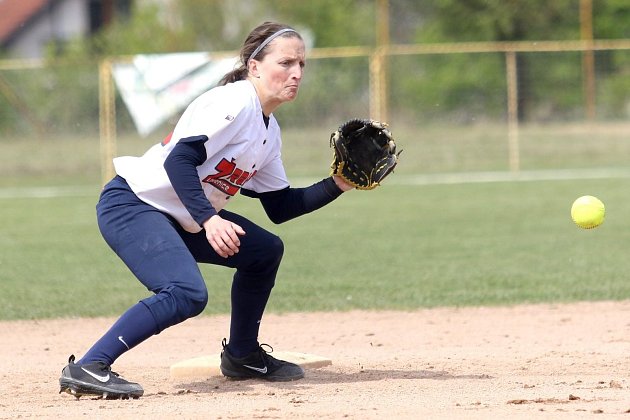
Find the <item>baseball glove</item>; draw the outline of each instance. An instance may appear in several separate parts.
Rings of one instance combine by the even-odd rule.
[[[400,152],[396,153],[396,145],[390,131],[387,128],[387,124],[373,120],[361,119],[353,119],[340,126],[338,130],[332,133],[330,139],[330,146],[334,148],[334,160],[331,165],[332,170],[331,175],[337,175],[356,188],[362,190],[369,190],[378,186],[383,179],[392,172],[397,163]]]

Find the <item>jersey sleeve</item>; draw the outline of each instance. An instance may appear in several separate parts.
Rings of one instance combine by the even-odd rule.
[[[196,136],[180,140],[166,159],[164,163],[164,167],[175,191],[181,201],[197,224],[202,226],[204,222],[217,213],[216,211],[205,195],[200,184],[196,167],[202,164],[206,158],[204,144],[207,140],[207,136]]]
[[[332,177],[328,177],[308,187],[302,188],[292,188],[288,187],[282,190],[260,193],[245,189],[241,189],[241,193],[245,196],[252,198],[258,198],[261,202],[266,213],[271,221],[277,224],[283,223],[292,219],[314,211],[332,202],[342,194],[342,190],[337,187]]]

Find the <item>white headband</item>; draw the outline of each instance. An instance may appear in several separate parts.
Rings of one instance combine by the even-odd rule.
[[[289,28],[284,28],[274,33],[267,38],[256,48],[247,61],[247,65],[253,59],[254,59],[257,54],[267,45],[274,39],[279,36],[287,32],[298,32],[293,29]]]

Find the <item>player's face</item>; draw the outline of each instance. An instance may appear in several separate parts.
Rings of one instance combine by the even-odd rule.
[[[305,60],[305,47],[303,41],[296,37],[278,37],[268,45],[269,51],[262,60],[256,63],[256,68],[260,83],[257,86],[262,99],[274,109],[282,103],[294,100],[297,96],[304,70]]]

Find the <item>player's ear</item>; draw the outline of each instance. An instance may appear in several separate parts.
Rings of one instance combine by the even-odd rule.
[[[248,71],[251,76],[256,78],[260,78],[260,75],[258,66],[259,62],[257,60],[253,59],[249,61],[248,66]]]

